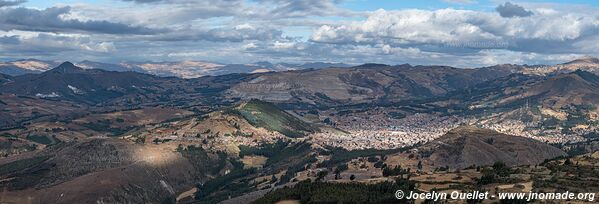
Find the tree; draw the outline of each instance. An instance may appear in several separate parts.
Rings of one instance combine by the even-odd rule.
[[[417,165],[418,170],[422,170],[423,166],[422,167],[422,163],[420,160]]]
[[[335,178],[334,178],[335,180],[340,179],[341,179],[340,173],[348,169],[348,165],[345,163],[341,163],[343,164],[340,164],[336,167],[334,172],[335,174]]]
[[[333,125],[334,122],[333,122],[331,118],[326,118],[323,120],[323,124],[324,123],[328,125]]]
[[[339,172],[336,172],[335,174],[335,178],[333,179],[337,180],[342,178]]]
[[[348,165],[345,163],[341,164],[339,164],[336,169],[336,172],[342,172],[347,170],[348,169]]]
[[[371,156],[367,158],[367,161],[373,163],[380,161],[379,160],[379,158],[375,156]]]
[[[408,172],[408,171],[401,168],[402,167],[398,165],[393,168],[389,168],[388,166],[383,168],[383,176],[387,177],[388,176],[393,176],[402,175]]]
[[[328,171],[321,171],[317,173],[317,177],[316,181],[321,181],[328,173]]]
[[[387,181],[371,184],[367,184],[358,182],[336,183],[301,181],[289,188],[279,188],[268,193],[261,198],[255,201],[255,203],[276,203],[283,200],[299,200],[300,203],[412,203],[405,199],[400,201],[393,195],[397,190],[401,190],[405,192],[413,191],[415,188],[415,182],[405,179],[395,182]]]
[[[564,161],[564,165],[568,166],[572,164],[571,160],[568,158]]]
[[[382,168],[386,167],[386,164],[382,161],[378,160],[380,161],[377,161],[374,165],[375,168]]]
[[[351,181],[355,180],[355,175],[351,174],[353,175],[350,175],[350,179]]]

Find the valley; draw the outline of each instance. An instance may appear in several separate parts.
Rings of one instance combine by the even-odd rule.
[[[359,0],[0,0],[0,204],[553,204],[598,204],[599,182],[599,0],[429,0],[425,1],[391,0],[371,1]]]
[[[543,68],[519,65],[463,69],[444,66],[428,66],[364,64],[359,66],[293,70],[262,73],[238,73],[188,78],[164,77],[143,73],[83,68],[68,61],[44,72],[2,77],[0,88],[0,202],[17,203],[42,203],[49,200],[55,203],[91,202],[106,203],[130,202],[135,203],[271,203],[280,201],[323,202],[343,200],[347,202],[378,202],[399,201],[392,196],[395,190],[402,189],[422,192],[483,189],[495,193],[502,191],[552,191],[556,189],[582,190],[575,184],[586,184],[592,189],[599,188],[593,183],[599,135],[599,79],[594,68],[597,62],[589,58]]]

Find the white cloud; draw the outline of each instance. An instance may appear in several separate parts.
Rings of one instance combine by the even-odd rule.
[[[511,2],[507,2],[502,5],[499,5],[496,9],[497,12],[503,17],[527,17],[533,15],[533,12],[530,11],[519,5],[510,3]]]
[[[294,47],[295,45],[295,43],[291,42],[287,42],[275,41],[273,45],[273,48],[278,49],[289,49]]]
[[[242,49],[243,48],[245,50],[256,48],[259,47],[254,43],[250,43],[243,45]]]
[[[41,10],[21,7],[0,9],[0,30],[8,31],[15,30],[31,31],[54,32],[76,33],[79,32],[93,33],[112,34],[138,34],[145,35],[158,33],[165,30],[157,30],[149,28],[104,20],[82,20],[65,17],[65,15],[70,15],[72,7],[68,6],[62,7],[52,7]]]
[[[0,0],[0,8],[3,7],[15,6],[23,3],[27,1],[24,0]]]
[[[0,25],[0,58],[14,58],[45,57],[62,60],[107,59],[112,61],[125,60],[162,60],[171,61],[188,59],[217,61],[225,63],[248,63],[258,61],[341,61],[349,63],[385,63],[440,64],[468,67],[487,65],[494,63],[538,63],[551,62],[576,56],[599,54],[599,11],[595,8],[568,7],[561,5],[528,3],[520,5],[503,3],[496,11],[486,11],[451,9],[426,10],[416,9],[355,12],[339,7],[340,0],[312,0],[304,1],[282,0],[129,0],[129,3],[110,4],[93,4],[79,3],[44,9],[5,7],[0,10]],[[464,4],[479,3],[474,0],[443,0],[450,3]],[[31,15],[43,20],[30,20]]]
[[[382,43],[392,45],[425,48],[443,49],[448,52],[456,52],[455,46],[450,49],[444,49],[449,44],[460,43],[464,45],[490,44],[505,45],[494,47],[481,47],[487,48],[519,50],[526,49],[527,44],[517,44],[538,41],[549,43],[565,43],[572,46],[576,41],[599,35],[599,23],[597,14],[581,13],[557,13],[531,16],[526,18],[503,18],[496,13],[465,10],[446,9],[434,10],[410,10],[388,11],[380,9],[374,12],[365,21],[354,21],[339,25],[324,25],[315,31],[311,37],[312,41],[322,43],[345,44],[378,44]],[[530,51],[537,52],[556,51],[554,50],[545,50],[542,46]],[[463,46],[465,48],[478,48],[474,47]],[[567,53],[572,50],[563,50]]]
[[[111,52],[116,50],[114,43],[110,42],[102,42],[98,44],[97,45],[95,50],[97,51],[104,52]]]
[[[91,38],[89,36],[77,34],[73,35],[40,33],[32,32],[8,32],[3,35],[0,32],[0,53],[0,57],[6,57],[21,54],[25,54],[31,58],[41,56],[58,56],[65,55],[64,53],[71,52],[77,53],[79,55],[86,54],[90,56],[101,53],[111,54],[117,50],[114,44],[110,42],[99,41]],[[6,41],[10,40],[10,42],[2,42],[2,38]],[[66,54],[70,57],[74,57],[74,55]]]

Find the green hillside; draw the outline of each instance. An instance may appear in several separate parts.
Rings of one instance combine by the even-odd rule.
[[[289,137],[302,137],[313,132],[318,131],[318,128],[297,118],[275,106],[274,104],[257,100],[252,100],[239,106],[234,110],[242,116],[251,124],[257,127],[262,127],[272,131],[277,131]]]

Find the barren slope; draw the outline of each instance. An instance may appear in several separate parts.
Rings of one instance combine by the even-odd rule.
[[[563,151],[539,141],[527,138],[507,135],[488,130],[471,127],[460,127],[449,132],[445,135],[437,139],[426,144],[418,149],[436,166],[448,166],[451,168],[465,168],[473,165],[477,166],[486,165],[490,165],[496,162],[500,161],[510,166],[536,164],[543,162],[545,159],[549,159],[565,155]]]

